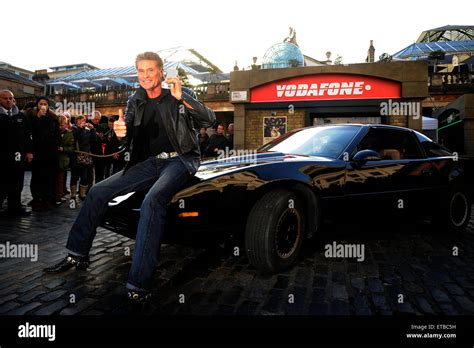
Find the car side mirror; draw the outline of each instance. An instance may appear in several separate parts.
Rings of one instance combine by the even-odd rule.
[[[381,160],[381,159],[378,152],[371,150],[365,149],[367,150],[362,150],[358,152],[353,156],[352,160],[358,167],[362,166],[368,161],[376,161]]]

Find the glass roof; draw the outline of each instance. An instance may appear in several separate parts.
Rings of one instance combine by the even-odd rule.
[[[106,85],[126,85],[133,86],[138,82],[136,70],[135,66],[101,69],[96,69],[84,71],[65,76],[49,81],[47,85],[64,86],[73,88],[88,87],[98,87]],[[191,65],[182,62],[164,61],[164,70],[167,71],[172,68],[175,69],[182,69],[191,77],[195,79],[199,83],[221,81],[229,79],[229,74],[221,73],[217,74],[211,73],[207,70],[203,72],[201,67],[195,64]]]
[[[426,42],[455,41],[459,41],[474,40],[474,26],[459,26],[461,25],[454,26],[450,26],[446,26],[428,30],[421,33],[420,37],[418,38],[417,43]]]
[[[398,52],[393,55],[393,59],[405,60],[409,59],[410,60],[426,59],[431,52],[438,51],[442,51],[448,54],[463,53],[474,53],[474,40],[466,40],[464,41],[442,41],[436,42],[416,43],[412,44]]]
[[[299,47],[289,42],[281,42],[283,43],[278,43],[269,48],[265,54],[262,60],[262,69],[284,68],[293,67],[297,67],[304,66],[304,57]]]

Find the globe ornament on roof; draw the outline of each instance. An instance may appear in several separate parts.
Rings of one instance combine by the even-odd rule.
[[[300,67],[304,66],[304,57],[299,47],[294,44],[290,42],[282,42],[274,45],[269,48],[266,52],[262,60],[262,69],[286,68],[293,67]]]

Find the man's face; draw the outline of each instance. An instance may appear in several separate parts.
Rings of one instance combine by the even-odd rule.
[[[137,63],[137,69],[138,79],[141,87],[147,90],[153,90],[161,86],[163,75],[163,69],[158,67],[157,62],[152,60],[142,60]]]
[[[200,128],[200,133],[203,137],[206,133],[206,128]]]
[[[77,127],[82,128],[84,128],[86,121],[83,117],[82,119],[78,119],[76,122]]]
[[[97,123],[98,125],[101,117],[97,112],[95,115],[94,113],[93,122],[93,123],[97,125]]]
[[[230,124],[228,127],[228,132],[229,134],[233,134],[234,127],[233,124]]]
[[[224,127],[220,125],[219,127],[218,125],[217,132],[220,136],[221,135],[224,133]]]
[[[108,121],[108,125],[109,129],[113,129],[114,127],[114,121]]]
[[[14,97],[12,93],[10,92],[2,92],[4,93],[0,93],[0,105],[6,109],[9,110],[13,107],[14,103]]]

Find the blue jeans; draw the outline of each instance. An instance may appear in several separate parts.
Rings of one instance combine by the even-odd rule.
[[[133,260],[128,279],[127,288],[137,290],[150,291],[160,251],[161,237],[164,229],[167,209],[167,204],[183,185],[192,175],[178,157],[163,160],[152,157],[133,166],[124,175],[122,171],[93,186],[87,195],[83,205],[70,231],[66,247],[72,254],[80,256],[87,256],[92,246],[93,240],[96,234],[96,229],[103,218],[110,200],[117,196],[136,191],[149,189],[142,203],[137,231]]]

